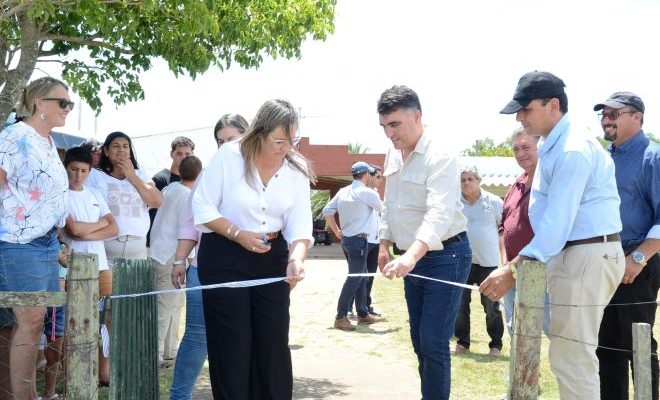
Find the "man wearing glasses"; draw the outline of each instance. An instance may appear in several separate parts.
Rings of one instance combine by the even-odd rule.
[[[480,286],[480,291],[492,300],[498,300],[513,287],[515,277],[512,271],[520,261],[532,259],[547,263],[547,281],[551,304],[576,305],[572,307],[553,307],[551,312],[549,357],[551,368],[557,378],[561,399],[601,399],[597,357],[594,345],[597,341],[604,308],[586,306],[597,304],[608,304],[624,274],[625,263],[620,240],[621,222],[619,215],[620,200],[616,186],[614,163],[596,140],[571,127],[568,112],[568,101],[562,80],[548,72],[534,71],[521,76],[512,100],[501,110],[501,114],[515,114],[527,134],[546,138],[538,151],[538,163],[533,181],[528,214],[535,236],[508,265],[492,273]]]
[[[612,142],[609,150],[616,167],[616,179],[621,202],[620,211],[623,228],[621,234],[623,248],[625,255],[625,272],[620,284],[611,300],[611,304],[632,303],[647,303],[627,306],[612,306],[605,308],[599,336],[599,347],[596,351],[600,366],[601,400],[628,399],[629,367],[632,361],[632,323],[639,322],[654,324],[657,306],[656,302],[660,281],[660,258],[658,254],[660,247],[660,151],[657,144],[651,143],[642,130],[645,107],[640,97],[630,92],[616,92],[606,100],[594,106],[594,111],[598,111],[605,139]],[[658,400],[658,372],[657,341],[652,337],[652,399]],[[606,347],[627,350],[627,352],[610,350]]]

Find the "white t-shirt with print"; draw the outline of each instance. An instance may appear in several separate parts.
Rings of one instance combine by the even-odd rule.
[[[118,179],[104,172],[97,169],[92,169],[87,181],[87,186],[92,187],[98,190],[106,201],[119,227],[119,236],[129,235],[141,237],[146,237],[150,225],[150,221],[147,204],[143,201],[137,189],[132,185],[128,179]],[[145,182],[151,182],[151,180],[145,173],[140,170],[135,170],[137,176]]]
[[[68,181],[66,172],[60,160],[53,139],[49,140],[38,133],[29,125],[20,122],[5,128],[0,134],[0,168],[6,172],[6,181],[0,181],[0,241],[25,244],[44,235],[54,227],[63,226],[68,204]]]
[[[96,189],[83,186],[83,190],[79,191],[69,190],[69,210],[68,215],[75,221],[92,223],[97,222],[103,217],[110,213],[109,207],[101,195]],[[99,270],[108,270],[108,264],[103,240],[76,240],[67,235],[66,231],[62,231],[63,240],[73,251],[95,254],[98,256],[98,262]]]

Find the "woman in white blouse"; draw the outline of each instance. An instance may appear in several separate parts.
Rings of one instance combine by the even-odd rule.
[[[289,292],[304,276],[303,264],[308,247],[313,243],[310,197],[310,182],[316,178],[303,156],[294,148],[300,139],[297,135],[298,116],[293,106],[283,99],[265,102],[258,111],[248,131],[241,140],[225,144],[213,156],[193,196],[193,209],[195,224],[203,232],[198,257],[198,273],[202,285],[274,277],[286,277],[285,281],[246,288],[204,290],[203,295],[210,374],[214,399],[219,400],[276,399],[290,399],[292,395],[292,366],[288,341],[289,319]]]
[[[17,115],[22,121],[7,127],[0,133],[0,291],[23,292],[60,291],[59,276],[57,228],[63,226],[68,204],[67,190],[68,186],[67,174],[60,160],[51,133],[53,128],[64,126],[67,115],[73,108],[74,104],[70,99],[67,85],[55,78],[43,77],[32,82],[24,89],[18,106]],[[9,356],[9,365],[6,359],[0,361],[0,392],[9,393],[10,397],[20,399],[35,398],[34,374],[39,338],[43,325],[46,307],[40,306],[13,307],[15,322],[10,340],[12,318],[7,309],[0,309],[0,355]],[[7,387],[11,381],[11,392]]]

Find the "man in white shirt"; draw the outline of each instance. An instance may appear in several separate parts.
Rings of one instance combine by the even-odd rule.
[[[157,290],[163,290],[174,289],[171,277],[178,237],[179,217],[183,209],[187,204],[187,199],[198,175],[201,171],[202,167],[201,161],[196,157],[191,155],[186,157],[180,162],[179,171],[182,181],[172,183],[163,189],[163,201],[154,221],[151,238],[151,256],[157,263]],[[157,304],[158,308],[158,346],[160,366],[166,368],[171,366],[176,355],[179,342],[179,328],[181,312],[184,305],[185,295],[181,293],[158,294]]]
[[[473,251],[471,269],[466,283],[479,285],[492,272],[498,267],[500,262],[499,239],[498,228],[502,218],[503,204],[502,199],[480,187],[481,177],[475,166],[461,168],[461,186],[463,209],[463,215],[467,218],[468,236]],[[489,347],[489,356],[500,356],[503,343],[504,324],[498,302],[492,301],[483,295],[479,295],[486,317],[486,328],[490,338]],[[472,295],[472,290],[464,289],[456,321],[455,334],[458,340],[455,349],[455,354],[469,353],[470,345],[470,303]]]
[[[394,147],[387,153],[383,174],[386,178],[385,196],[380,229],[379,267],[386,278],[404,277],[405,293],[409,316],[411,340],[419,361],[422,397],[426,399],[448,399],[450,394],[451,368],[449,341],[454,333],[454,325],[462,292],[462,288],[418,277],[406,276],[410,273],[421,276],[464,283],[467,279],[471,263],[471,249],[466,233],[466,219],[462,214],[461,196],[457,158],[443,152],[443,142],[426,132],[421,120],[422,112],[418,96],[414,91],[404,86],[395,86],[382,93],[377,107],[380,123]],[[403,254],[391,261],[389,250],[393,243]]]
[[[343,188],[331,199],[323,210],[323,215],[336,237],[340,238],[348,261],[349,273],[367,273],[367,259],[369,251],[369,233],[373,236],[372,241],[377,237],[373,231],[374,219],[378,217],[373,211],[380,212],[382,205],[377,192],[371,188],[372,174],[376,174],[376,169],[365,162],[360,161],[352,164],[351,171],[353,178],[352,184]],[[351,309],[354,298],[358,317],[358,325],[371,324],[380,320],[369,313],[367,302],[366,277],[347,277],[338,300],[337,311],[334,324],[335,328],[346,331],[351,331],[356,329],[347,318],[347,314]],[[339,214],[341,229],[337,226],[334,215]]]

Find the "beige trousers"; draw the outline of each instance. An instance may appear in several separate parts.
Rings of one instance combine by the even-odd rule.
[[[621,281],[625,267],[625,258],[620,242],[610,242],[572,246],[564,250],[548,262],[548,289],[550,297],[551,311],[549,356],[551,368],[558,381],[561,400],[600,400],[599,364],[595,353],[604,307],[595,307],[587,305],[607,305]],[[577,305],[580,307],[565,307],[560,304]]]
[[[167,294],[157,294],[157,301],[158,323],[158,348],[159,360],[167,359],[175,357],[177,352],[180,340],[180,336],[179,332],[181,312],[185,304],[185,293],[169,293]],[[164,265],[156,262],[157,290],[165,290],[174,289],[171,279],[171,273],[173,266],[173,256]]]

